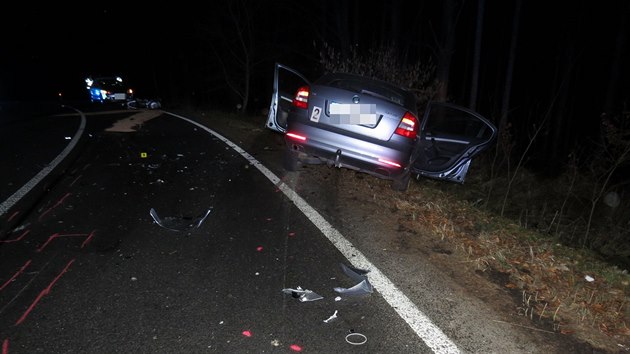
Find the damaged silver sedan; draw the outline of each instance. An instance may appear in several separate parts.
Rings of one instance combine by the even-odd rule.
[[[271,102],[266,127],[283,134],[286,145],[284,156],[284,168],[290,171],[298,170],[304,164],[327,164],[335,167],[352,169],[392,181],[391,188],[401,191],[407,190],[411,176],[421,176],[459,183],[463,183],[472,159],[491,145],[496,137],[496,128],[489,120],[477,113],[462,107],[447,103],[430,102],[420,117],[414,95],[407,90],[390,83],[348,73],[331,73],[311,82],[297,71],[281,64],[276,64]]]

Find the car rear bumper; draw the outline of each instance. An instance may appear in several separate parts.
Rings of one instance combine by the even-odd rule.
[[[289,127],[289,131],[306,137],[306,141],[301,141],[285,135],[286,146],[304,160],[306,154],[310,158],[315,157],[328,164],[337,167],[342,167],[360,171],[382,178],[394,179],[400,176],[408,165],[413,147],[413,141],[401,137],[399,141],[382,142],[378,144],[369,142],[364,139],[359,139],[332,131],[321,129],[316,129],[304,124],[293,122]],[[400,168],[389,164],[384,161],[400,164]],[[332,146],[330,142],[338,142]]]

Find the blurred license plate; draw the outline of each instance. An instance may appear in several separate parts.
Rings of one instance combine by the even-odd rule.
[[[342,104],[334,102],[331,102],[329,106],[329,110],[331,118],[331,122],[339,124],[369,125],[374,125],[377,123],[376,106],[375,104]]]

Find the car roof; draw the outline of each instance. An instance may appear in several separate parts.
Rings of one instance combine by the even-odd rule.
[[[339,79],[348,80],[353,80],[361,82],[376,84],[382,85],[389,88],[393,90],[406,92],[409,91],[400,86],[394,84],[390,82],[372,77],[356,74],[344,72],[332,72],[330,73],[324,74],[321,78],[316,81],[321,82],[325,82],[331,80]]]

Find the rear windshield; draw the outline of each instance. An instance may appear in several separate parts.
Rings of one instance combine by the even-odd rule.
[[[315,83],[338,88],[358,93],[367,94],[378,97],[411,109],[415,110],[415,98],[411,93],[386,82],[363,77],[346,74],[329,74],[320,79]]]

